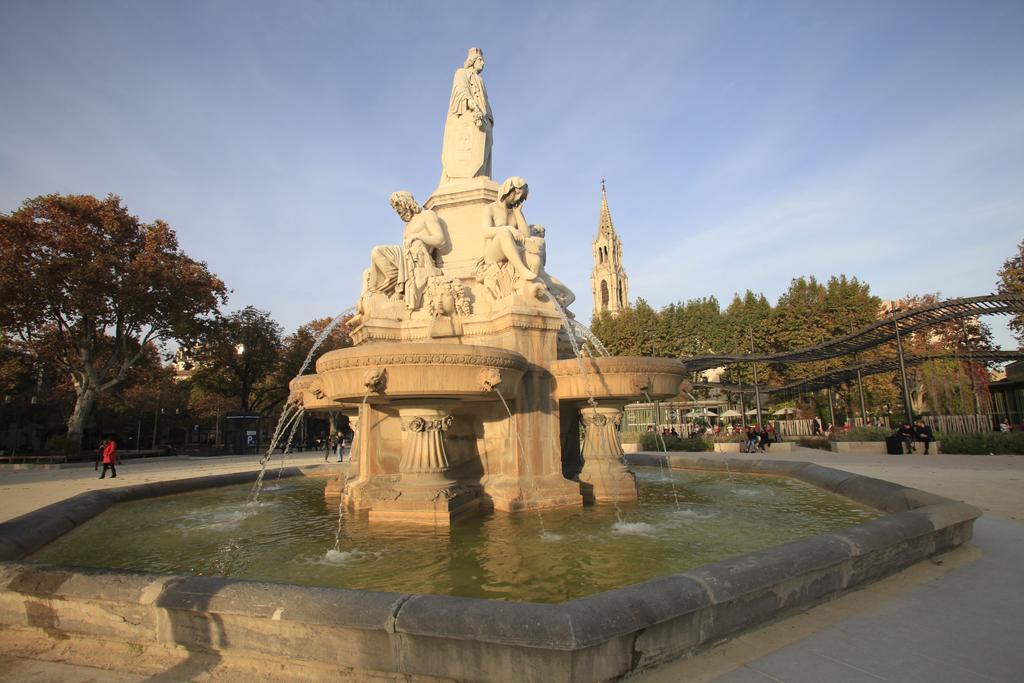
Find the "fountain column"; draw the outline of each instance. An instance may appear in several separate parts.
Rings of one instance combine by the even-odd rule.
[[[398,477],[387,493],[375,501],[369,513],[370,521],[400,521],[447,526],[460,515],[477,507],[479,502],[474,492],[463,488],[449,476],[449,464],[445,444],[445,434],[455,419],[449,409],[436,403],[431,406],[413,404],[397,406],[402,432],[402,451]]]
[[[583,496],[587,501],[608,502],[635,502],[637,498],[637,489],[634,475],[623,462],[623,452],[616,427],[621,423],[623,412],[619,407],[597,406],[588,406],[580,410],[581,419],[585,427],[583,450],[584,465],[579,477]]]
[[[444,435],[455,419],[447,410],[434,408],[399,408],[402,430],[404,434],[402,458],[399,467],[403,481],[420,483],[433,482],[443,485],[452,481],[445,476],[449,466],[445,445]]]

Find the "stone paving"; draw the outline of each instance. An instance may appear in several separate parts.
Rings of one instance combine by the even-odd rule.
[[[1020,634],[1024,632],[1024,523],[1024,456],[900,456],[844,455],[801,449],[792,454],[762,457],[781,460],[807,460],[920,488],[973,504],[987,512],[976,524],[974,540],[964,547],[810,610],[740,636],[688,660],[668,664],[630,679],[638,681],[719,681],[727,683],[754,681],[1018,681],[1024,671],[1024,648],[1020,648]],[[103,487],[254,469],[254,456],[234,456],[211,459],[176,458],[125,463],[119,470],[118,480],[99,480],[91,467],[0,472],[1,521],[80,492]],[[0,656],[0,681],[140,681],[152,678],[79,666],[7,656]],[[322,452],[289,455],[290,465],[323,464]]]

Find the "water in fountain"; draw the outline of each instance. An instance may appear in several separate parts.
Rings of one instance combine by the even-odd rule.
[[[586,326],[576,320],[572,320],[571,322],[576,330],[588,341],[591,347],[597,351],[599,355],[607,357],[611,355],[610,353],[597,336]]]
[[[288,438],[282,450],[282,468],[285,456],[290,448],[293,439],[298,425],[304,413],[304,409],[300,403],[295,403],[294,406],[296,406],[284,428],[288,433]],[[259,502],[259,497],[266,471],[266,468],[276,443],[276,439],[272,444],[268,452],[261,460],[261,468],[256,480],[253,485],[252,490],[251,502],[255,504]],[[277,477],[280,478],[280,469]]]
[[[329,561],[336,561],[341,555],[340,545],[343,525],[343,518],[345,495],[348,482],[348,477],[345,472],[341,472],[340,476],[342,477],[341,488],[339,492],[338,517],[337,525],[335,535],[335,540],[333,548],[326,553],[325,559]],[[349,463],[350,468],[355,461],[353,457],[358,441],[358,430],[356,427],[353,432]],[[365,406],[372,387],[368,385],[361,402],[359,411],[362,412],[362,406]],[[358,422],[362,425],[362,419]]]
[[[583,361],[583,357],[576,339],[572,324],[565,310],[549,288],[547,290],[549,300],[553,303],[556,310],[561,318],[562,326],[566,333],[571,347],[579,367],[581,376],[584,378],[585,386],[589,397],[587,403],[593,407],[597,407],[597,402],[590,381],[590,376],[586,369]]]
[[[287,456],[291,449],[295,434],[304,414],[304,409],[299,411],[294,420],[284,447],[282,451],[280,462],[275,485],[280,487],[280,479],[286,463]]]
[[[671,475],[671,472],[666,473],[664,465],[668,463],[670,471],[672,465],[668,460],[668,451],[663,437],[658,429],[658,425],[655,425],[655,432],[661,444],[663,455],[663,459],[659,461],[659,467],[661,468],[662,476],[667,478],[670,482],[674,500],[677,508],[679,507],[678,494],[675,486],[674,479]],[[654,403],[645,389],[643,393],[648,403]]]
[[[302,408],[297,402],[286,402],[274,431],[272,438],[267,451],[260,459],[260,472],[254,485],[252,498],[253,502],[257,502],[267,466],[271,458],[286,424],[292,415],[292,409],[301,412]],[[339,325],[356,311],[356,306],[350,306],[337,315],[316,337],[299,370],[294,379],[302,376],[305,371],[309,366],[316,351]]]

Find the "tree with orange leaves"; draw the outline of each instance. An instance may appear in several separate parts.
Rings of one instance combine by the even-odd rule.
[[[202,321],[226,301],[227,291],[222,281],[208,271],[206,264],[191,258],[180,249],[174,231],[161,219],[146,224],[130,214],[114,194],[101,200],[89,195],[52,195],[27,199],[17,211],[0,214],[0,325],[5,335],[18,339],[28,352],[57,366],[71,378],[76,394],[75,406],[67,422],[69,437],[77,443],[99,395],[122,384],[147,347],[169,340],[189,340],[197,334]]]

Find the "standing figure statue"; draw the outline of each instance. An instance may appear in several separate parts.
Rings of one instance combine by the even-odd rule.
[[[443,136],[441,185],[453,179],[470,178],[483,176],[489,178],[491,174],[491,153],[494,121],[481,73],[484,67],[483,52],[478,48],[470,48],[464,66],[455,72]]]
[[[433,211],[422,208],[408,191],[397,191],[390,196],[390,204],[405,223],[402,245],[378,245],[371,252],[371,266],[365,283],[367,290],[402,298],[408,311],[421,308],[424,290],[429,277],[441,274],[435,263],[435,252],[446,245],[447,239],[437,215]]]

